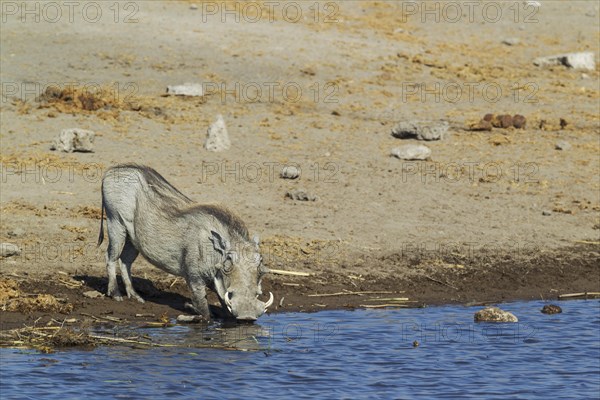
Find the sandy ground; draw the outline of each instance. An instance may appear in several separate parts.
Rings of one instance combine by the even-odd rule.
[[[219,202],[236,211],[262,240],[265,263],[272,268],[311,273],[308,279],[273,274],[264,285],[276,295],[277,310],[304,310],[365,305],[365,296],[307,297],[312,294],[348,291],[389,291],[410,298],[414,305],[450,302],[487,302],[521,298],[555,298],[557,294],[572,291],[599,291],[600,165],[599,68],[589,71],[533,66],[534,57],[589,50],[599,59],[599,3],[584,1],[543,1],[539,10],[517,2],[482,2],[473,9],[460,2],[363,2],[283,2],[270,6],[260,2],[99,2],[70,8],[59,2],[33,2],[27,13],[18,2],[3,1],[0,46],[2,92],[0,135],[2,175],[0,241],[18,244],[23,254],[1,260],[1,275],[16,280],[29,294],[50,293],[75,305],[71,313],[113,313],[128,318],[140,313],[178,315],[188,293],[184,285],[139,259],[134,265],[136,283],[149,301],[142,305],[81,297],[84,290],[106,291],[103,249],[94,248],[99,227],[100,181],[104,169],[118,162],[136,162],[152,166],[197,202]],[[449,139],[426,143],[433,152],[428,162],[402,161],[389,156],[391,148],[416,141],[395,139],[390,133],[395,124],[406,119],[447,120],[451,126]],[[77,127],[96,131],[95,152],[67,154],[49,151],[52,140],[62,129]],[[495,129],[491,132],[472,132],[465,128],[488,113],[521,114],[527,117],[527,129]],[[216,154],[203,149],[207,128],[220,113],[225,117],[233,147]],[[202,98],[164,97],[166,85],[201,82],[208,94]],[[40,101],[48,85],[75,91],[74,100]],[[1,312],[4,328],[50,313]],[[319,197],[314,203],[285,199],[285,192],[299,188]],[[299,165],[302,176],[294,181],[278,178],[284,165]],[[569,141],[571,150],[554,149],[557,140]],[[516,37],[520,43],[510,46],[501,41]]]

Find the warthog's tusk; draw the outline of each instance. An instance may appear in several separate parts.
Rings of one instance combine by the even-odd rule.
[[[229,311],[232,312],[232,308],[231,303],[229,296],[229,292],[228,291],[225,293],[224,300],[226,305]]]
[[[265,312],[267,308],[271,305],[272,305],[272,304],[274,300],[273,294],[270,291],[269,294],[270,292],[270,297],[268,301],[265,304]]]

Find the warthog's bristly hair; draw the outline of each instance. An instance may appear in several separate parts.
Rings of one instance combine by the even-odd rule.
[[[238,235],[242,238],[248,241],[250,240],[249,233],[245,224],[239,217],[226,208],[218,205],[206,204],[199,204],[201,205],[196,205],[183,209],[179,210],[179,213],[192,213],[197,212],[209,214],[216,218],[223,226],[227,228],[230,236]]]

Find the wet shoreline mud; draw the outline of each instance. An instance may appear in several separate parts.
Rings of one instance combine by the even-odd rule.
[[[300,267],[287,269],[295,275],[287,275],[284,269],[271,274],[263,281],[263,293],[274,292],[275,301],[269,312],[314,312],[334,309],[423,307],[446,304],[483,305],[520,300],[557,300],[560,295],[571,293],[600,293],[599,271],[600,259],[597,244],[581,244],[570,248],[545,252],[530,257],[516,256],[512,253],[502,254],[479,254],[461,263],[460,255],[452,259],[407,260],[398,255],[379,257],[364,256],[360,264],[368,274],[353,274],[356,265],[342,263],[337,269],[325,268],[321,270],[301,273],[310,276],[297,276]],[[134,285],[145,300],[143,304],[131,299],[118,302],[104,296],[108,279],[99,271],[84,273],[48,275],[34,275],[4,274],[0,275],[3,292],[0,316],[0,330],[18,329],[28,326],[51,326],[59,324],[75,327],[88,326],[94,323],[117,323],[126,325],[172,323],[179,315],[188,314],[183,306],[189,299],[189,291],[182,279],[149,269],[144,274],[146,278],[134,277]],[[215,293],[209,293],[209,302],[215,316],[219,317],[220,309]]]

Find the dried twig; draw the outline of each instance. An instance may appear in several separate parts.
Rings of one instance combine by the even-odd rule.
[[[425,279],[426,278],[432,281],[449,287],[455,290],[458,290],[458,288],[447,283],[436,279],[431,277],[427,275],[425,275]]]
[[[584,298],[591,297],[596,297],[600,296],[600,292],[581,292],[583,293],[579,293],[563,294],[558,296],[558,299],[566,299],[573,298],[586,297]]]
[[[390,304],[370,305],[360,305],[360,307],[367,308],[382,308],[393,307],[400,308],[409,307],[408,305],[393,303],[395,304]]]
[[[349,291],[345,291],[343,292],[332,293],[320,294],[310,294],[306,296],[311,297],[327,297],[336,296],[355,295],[359,295],[359,296],[367,294],[387,294],[402,293],[404,292],[384,291],[355,291],[357,292]]]
[[[311,276],[311,274],[306,272],[289,271],[274,269],[270,269],[270,272],[274,274],[281,275],[301,276],[306,277]]]

